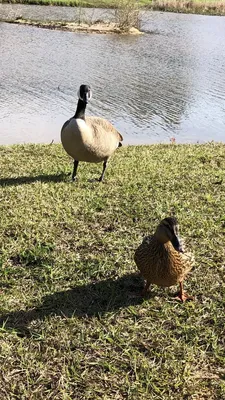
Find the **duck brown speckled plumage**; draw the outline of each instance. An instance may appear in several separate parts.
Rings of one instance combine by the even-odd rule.
[[[192,267],[194,262],[194,258],[191,253],[184,253],[178,234],[178,224],[176,218],[172,217],[168,217],[161,221],[153,235],[145,237],[140,245],[135,252],[134,259],[137,266],[146,282],[143,292],[144,295],[148,291],[150,284],[155,284],[159,286],[168,287],[175,285],[179,283],[180,287],[178,298],[182,301],[193,298],[184,293],[183,286],[183,281]]]

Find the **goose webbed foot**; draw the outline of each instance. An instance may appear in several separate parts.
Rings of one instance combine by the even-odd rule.
[[[150,289],[150,282],[146,281],[144,288],[142,291],[140,295],[142,296],[140,297],[145,297],[148,293],[149,295]]]

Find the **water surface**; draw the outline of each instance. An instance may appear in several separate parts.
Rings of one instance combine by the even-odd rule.
[[[87,114],[102,116],[112,121],[125,137],[125,143],[134,144],[167,142],[174,137],[177,142],[187,143],[203,142],[211,140],[225,141],[225,48],[223,44],[225,35],[225,17],[217,17],[151,12],[145,12],[142,18],[144,31],[153,32],[140,36],[131,36],[88,34],[57,31],[0,23],[0,144],[31,142],[48,142],[60,140],[60,129],[64,121],[74,114],[77,100],[76,95],[80,83],[89,83],[93,90],[93,97],[88,106]],[[48,7],[13,5],[0,5],[0,16],[6,18],[14,18],[22,15],[27,18],[64,20],[74,19],[78,9],[67,7]],[[91,14],[93,10],[88,11],[95,20],[106,14],[106,10],[94,10],[95,17]],[[105,18],[112,18],[112,12]]]

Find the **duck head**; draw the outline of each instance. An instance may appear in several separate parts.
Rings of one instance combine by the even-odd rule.
[[[179,228],[177,220],[175,217],[167,217],[161,221],[156,230],[156,236],[159,241],[163,243],[167,243],[169,241],[171,242],[175,250],[179,252],[183,252],[183,251],[181,243],[179,236]]]

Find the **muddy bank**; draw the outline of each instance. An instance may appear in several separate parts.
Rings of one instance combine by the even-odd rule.
[[[111,33],[122,34],[126,34],[139,35],[144,33],[133,27],[126,29],[128,30],[123,30],[115,23],[109,23],[99,22],[92,24],[72,22],[48,21],[47,22],[43,21],[38,21],[20,18],[9,20],[1,21],[4,22],[22,25],[27,25],[34,26],[40,28],[50,29],[55,30],[60,30],[73,32],[94,33],[104,34]]]

